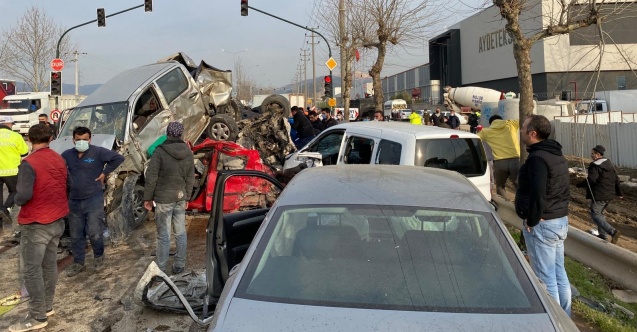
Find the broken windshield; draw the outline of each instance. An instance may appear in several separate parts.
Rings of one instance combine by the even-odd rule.
[[[97,105],[78,108],[72,111],[59,136],[71,136],[74,129],[81,126],[89,128],[92,134],[102,134],[115,135],[118,140],[124,140],[124,135],[128,106],[128,102],[120,102],[103,105]]]

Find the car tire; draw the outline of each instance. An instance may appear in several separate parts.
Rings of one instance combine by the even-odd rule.
[[[125,178],[121,188],[121,199],[118,206],[110,213],[106,217],[107,223],[112,241],[116,243],[130,235],[131,231],[141,226],[148,216],[149,211],[145,209],[143,200],[144,188],[143,184],[138,183],[139,175],[130,175]]]
[[[262,114],[275,109],[282,109],[284,117],[289,117],[291,112],[290,108],[290,104],[288,100],[284,96],[278,95],[270,95],[264,99],[261,105],[261,112]]]
[[[210,124],[206,130],[207,135],[210,139],[220,141],[235,141],[237,137],[238,133],[238,127],[236,122],[230,115],[224,114],[217,114],[211,118]]]

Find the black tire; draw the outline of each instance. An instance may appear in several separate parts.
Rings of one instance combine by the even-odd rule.
[[[284,97],[280,95],[270,95],[264,99],[261,105],[261,112],[262,114],[267,112],[273,110],[281,109],[283,112],[283,116],[287,118],[290,116],[290,109],[291,107],[289,101]]]
[[[142,184],[138,183],[139,175],[130,175],[125,178],[121,188],[121,199],[118,206],[110,213],[106,217],[107,223],[111,236],[112,242],[118,242],[130,235],[131,231],[141,226],[148,216],[148,212],[143,205],[143,196],[144,188]]]
[[[210,139],[214,140],[223,141],[235,141],[237,137],[238,133],[238,127],[236,121],[230,116],[226,114],[217,114],[211,118],[210,124],[206,130],[207,135]]]

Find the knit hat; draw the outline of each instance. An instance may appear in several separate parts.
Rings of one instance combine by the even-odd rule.
[[[178,138],[182,136],[184,129],[184,125],[178,122],[172,122],[168,124],[168,125],[166,133],[168,137],[178,137]]]
[[[593,150],[597,152],[603,156],[605,151],[605,147],[601,145],[598,145],[594,147]]]

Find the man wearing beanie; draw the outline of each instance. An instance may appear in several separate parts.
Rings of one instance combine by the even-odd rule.
[[[608,206],[609,202],[616,196],[623,200],[623,195],[620,186],[620,182],[614,167],[610,160],[604,157],[605,149],[603,145],[596,145],[591,152],[591,158],[594,160],[589,164],[587,179],[577,185],[578,187],[585,188],[587,192],[586,197],[591,200],[590,208],[590,212],[593,222],[598,226],[598,237],[605,240],[607,239],[607,234],[611,236],[611,243],[615,244],[618,240],[620,235],[620,231],[612,227],[606,220],[603,214],[604,209]]]
[[[187,241],[185,225],[185,210],[187,202],[192,194],[194,182],[194,157],[188,145],[181,138],[184,128],[180,122],[170,122],[166,131],[167,139],[157,147],[152,156],[145,174],[144,207],[148,210],[152,210],[154,201],[156,206],[155,215],[157,230],[157,246],[156,259],[158,267],[165,273],[169,257],[171,229],[175,235],[176,251],[172,268],[172,274],[182,273],[185,269]]]

